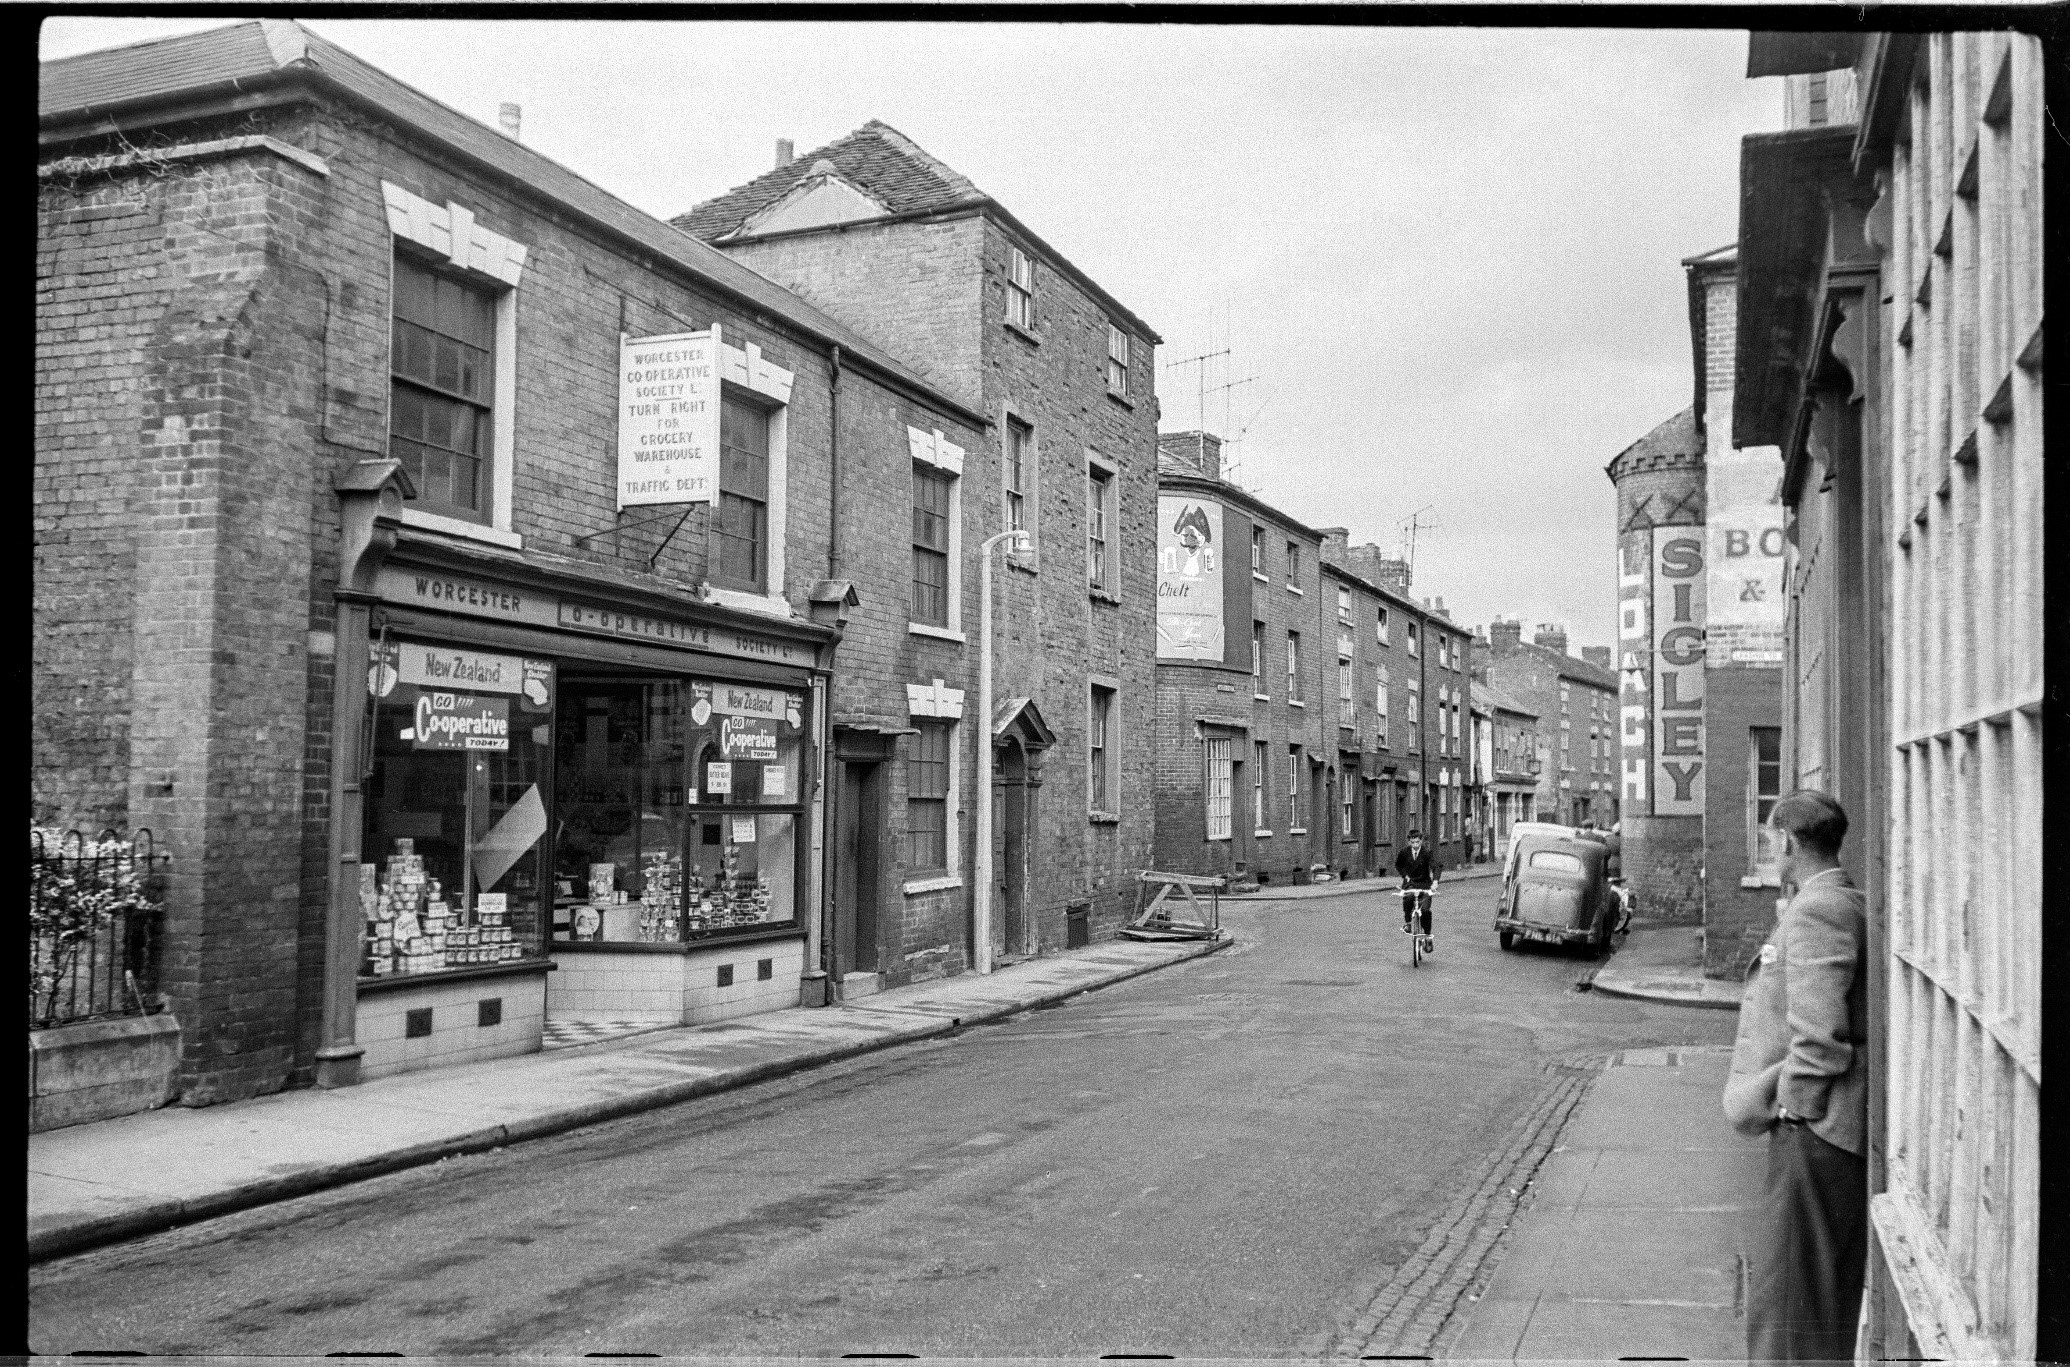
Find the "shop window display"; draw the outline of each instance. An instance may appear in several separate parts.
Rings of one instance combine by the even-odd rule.
[[[365,928],[362,975],[375,978],[473,967],[536,957],[543,952],[544,861],[551,799],[550,780],[554,668],[551,662],[419,642],[387,641],[377,646],[369,674],[373,728],[360,892]]]
[[[795,921],[805,739],[803,694],[778,688],[695,679],[584,676],[564,678],[554,751],[561,798],[556,810],[554,940],[667,944]]]

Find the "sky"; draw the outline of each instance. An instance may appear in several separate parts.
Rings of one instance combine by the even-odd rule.
[[[1745,79],[1746,33],[1737,30],[608,20],[313,20],[308,28],[492,127],[503,101],[522,105],[522,140],[646,212],[671,217],[772,167],[779,137],[804,154],[878,117],[972,180],[1162,335],[1157,380],[1164,431],[1205,427],[1225,438],[1234,480],[1299,520],[1395,551],[1417,515],[1414,594],[1442,598],[1456,623],[1476,627],[1497,616],[1565,626],[1572,648],[1613,643],[1616,611],[1615,498],[1603,466],[1694,397],[1683,259],[1736,240],[1739,139],[1782,126],[1780,81]],[[43,59],[218,26],[226,19],[68,17],[45,21]]]

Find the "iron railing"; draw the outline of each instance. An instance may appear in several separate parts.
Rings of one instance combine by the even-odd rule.
[[[32,1029],[112,1017],[151,1014],[163,1008],[157,993],[163,928],[162,888],[170,857],[156,851],[151,831],[143,829],[126,839],[107,829],[91,840],[77,830],[62,832],[31,828],[30,982],[29,1022]]]

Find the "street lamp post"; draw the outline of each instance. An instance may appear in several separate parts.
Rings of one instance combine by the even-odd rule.
[[[1017,550],[1029,545],[1030,533],[1016,529],[994,535],[981,543],[980,572],[981,579],[979,684],[977,714],[978,744],[978,770],[976,804],[977,823],[974,901],[974,933],[978,971],[985,975],[993,971],[991,912],[992,863],[992,602],[992,552],[1001,542],[1009,542]]]

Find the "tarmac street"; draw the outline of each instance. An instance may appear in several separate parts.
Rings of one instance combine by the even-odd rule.
[[[36,1353],[521,1355],[914,1353],[929,1356],[1348,1356],[1431,1342],[1499,1261],[1517,1194],[1503,1183],[1544,1161],[1570,1116],[1592,1117],[1591,1172],[1614,1162],[1619,1115],[1590,1101],[1603,1062],[1729,1044],[1733,1015],[1575,990],[1592,961],[1536,947],[1502,953],[1489,926],[1494,883],[1461,882],[1437,907],[1435,958],[1410,968],[1396,902],[1382,887],[1314,898],[1224,903],[1234,948],[1007,1020],[488,1153],[460,1157],[42,1264],[31,1271],[30,1342]]]

